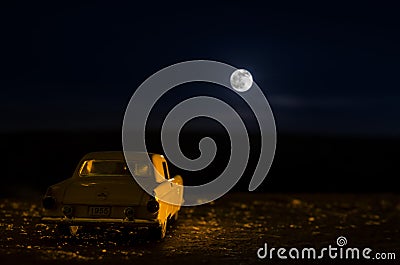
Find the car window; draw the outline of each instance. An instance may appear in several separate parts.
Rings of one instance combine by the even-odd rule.
[[[143,162],[139,162],[135,161],[136,162],[129,162],[129,165],[135,176],[147,177],[152,175],[151,172],[151,168],[149,164]]]
[[[98,176],[131,176],[129,169],[125,161],[115,160],[86,160],[83,164],[80,170],[79,175],[83,177]],[[148,164],[141,162],[131,161],[129,165],[133,171],[136,176],[150,176],[150,168]]]

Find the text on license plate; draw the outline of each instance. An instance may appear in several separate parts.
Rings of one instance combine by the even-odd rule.
[[[111,207],[89,207],[89,215],[92,216],[100,216],[104,217],[105,216],[109,216],[111,211],[110,208]]]

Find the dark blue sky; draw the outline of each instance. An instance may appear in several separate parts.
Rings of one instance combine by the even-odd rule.
[[[0,132],[28,130],[56,129],[60,130],[105,129],[120,129],[125,108],[136,87],[153,73],[171,64],[192,59],[207,59],[220,61],[249,70],[268,98],[275,114],[277,126],[280,132],[400,136],[400,84],[399,80],[400,60],[400,28],[397,8],[387,3],[376,2],[326,3],[322,1],[306,4],[301,1],[289,2],[254,3],[239,1],[197,2],[189,1],[179,4],[164,1],[161,5],[155,2],[114,6],[100,4],[69,7],[30,4],[5,7],[0,10],[2,52],[0,82],[1,91],[0,104],[1,116]]]

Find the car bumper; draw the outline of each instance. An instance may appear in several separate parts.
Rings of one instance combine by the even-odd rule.
[[[79,226],[82,225],[86,225],[90,224],[98,226],[110,226],[117,225],[124,226],[141,227],[145,227],[158,226],[159,224],[158,220],[137,219],[131,220],[124,219],[108,218],[76,218],[54,217],[42,217],[41,222],[47,224],[58,224],[75,225]]]

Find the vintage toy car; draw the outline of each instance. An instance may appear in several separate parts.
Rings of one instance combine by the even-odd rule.
[[[43,207],[42,222],[56,224],[59,231],[75,234],[79,227],[89,226],[100,226],[104,225],[126,227],[148,227],[151,236],[161,239],[165,237],[168,222],[176,221],[183,199],[183,184],[181,176],[170,177],[167,162],[162,155],[147,153],[132,153],[128,156],[129,160],[125,159],[123,152],[96,152],[85,155],[79,163],[72,177],[48,188],[43,200]],[[132,176],[131,172],[137,177],[148,179],[155,183],[152,196],[145,192]],[[162,199],[166,196],[173,198],[174,204],[167,203]]]

